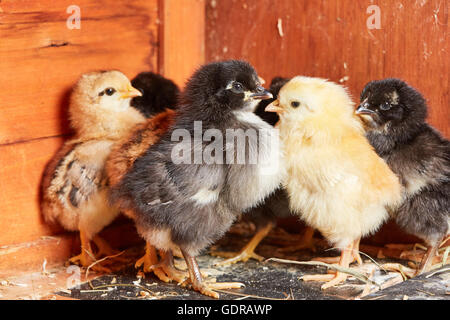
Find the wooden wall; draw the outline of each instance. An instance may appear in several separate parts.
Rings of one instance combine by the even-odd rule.
[[[45,259],[50,263],[67,259],[73,249],[77,250],[76,241],[77,237],[73,234],[64,234],[61,229],[52,229],[45,225],[39,211],[39,185],[44,167],[70,133],[66,117],[69,89],[83,72],[95,70],[118,69],[131,78],[141,71],[159,71],[173,78],[177,69],[173,67],[176,54],[170,55],[161,52],[169,36],[173,47],[186,40],[173,34],[180,30],[173,26],[166,35],[161,27],[180,22],[185,32],[195,34],[197,43],[183,61],[183,69],[175,77],[180,86],[197,65],[203,63],[204,0],[133,0],[125,1],[103,0],[99,1],[85,0],[72,1],[66,0],[0,0],[0,6],[0,235],[0,273],[40,267]],[[81,20],[80,29],[69,29],[65,23],[72,12],[67,13],[67,8],[74,3],[80,8]],[[171,12],[162,11],[163,6]],[[198,51],[203,54],[199,59]],[[192,18],[198,23],[192,23]]]
[[[388,77],[397,77],[402,78],[420,90],[428,100],[430,108],[430,122],[442,131],[446,136],[450,137],[449,80],[449,44],[447,36],[448,22],[448,0],[422,0],[418,1],[394,0],[390,1],[368,0],[349,1],[345,0],[244,0],[212,0],[207,3],[206,36],[206,60],[215,60],[234,58],[246,59],[254,65],[262,77],[268,82],[276,75],[286,76],[303,75],[323,77],[336,81],[342,80],[344,84],[348,86],[356,100],[364,86],[370,80]],[[381,15],[381,29],[368,30],[366,22],[371,14],[366,13],[367,8],[374,4],[379,6]],[[283,36],[279,32],[277,26],[280,18]]]
[[[66,22],[68,17],[67,8],[74,1],[64,0],[0,0],[0,272],[39,267],[45,258],[49,262],[62,261],[70,255],[75,237],[50,228],[43,223],[39,210],[39,184],[44,167],[70,132],[66,119],[66,109],[69,90],[80,74],[87,71],[112,68],[121,70],[130,78],[145,70],[158,71],[174,80],[181,86],[194,69],[205,61],[233,58],[248,59],[268,82],[276,75],[291,76],[299,74],[326,77],[336,81],[342,80],[356,98],[366,81],[391,76],[403,78],[421,90],[430,101],[430,121],[449,137],[449,69],[447,29],[448,21],[448,2],[437,0],[403,1],[285,0],[135,0],[124,1],[102,0],[76,0],[81,10],[81,29],[67,29]],[[381,30],[368,30],[366,8],[375,3],[381,8]],[[283,37],[276,26],[279,18],[281,22]]]

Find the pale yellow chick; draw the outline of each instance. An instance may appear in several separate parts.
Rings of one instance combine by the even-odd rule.
[[[71,259],[72,262],[79,261],[82,266],[86,267],[96,260],[91,248],[90,241],[94,241],[99,251],[96,256],[111,254],[111,249],[104,240],[96,235],[100,231],[114,220],[119,213],[117,209],[110,206],[107,199],[107,180],[104,171],[105,162],[114,143],[128,134],[135,125],[144,122],[145,118],[135,109],[130,106],[131,98],[142,95],[139,91],[131,86],[129,79],[120,71],[91,72],[82,76],[72,90],[69,108],[70,123],[75,132],[75,137],[67,141],[47,166],[42,180],[42,201],[41,206],[43,215],[46,221],[50,223],[59,222],[67,231],[80,231],[81,245],[81,254]],[[106,270],[96,264],[96,269]]]
[[[339,265],[346,267],[355,260],[362,263],[358,252],[360,238],[375,232],[388,217],[387,207],[394,206],[400,201],[401,191],[398,179],[383,160],[377,155],[365,137],[359,118],[354,113],[354,105],[345,88],[321,78],[295,77],[282,88],[276,101],[267,107],[266,111],[278,112],[280,119],[278,126],[284,150],[287,177],[284,183],[289,195],[291,209],[295,212],[308,224],[321,232],[332,245],[342,250]],[[328,281],[321,288],[325,289],[346,280],[346,274],[339,272],[332,274],[305,276],[303,280]]]

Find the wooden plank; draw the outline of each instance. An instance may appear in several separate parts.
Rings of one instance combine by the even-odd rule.
[[[43,236],[35,240],[12,245],[6,245],[0,246],[0,279],[12,275],[17,275],[18,272],[25,272],[42,271],[42,267],[45,259],[48,270],[54,266],[63,264],[71,257],[80,252],[80,241],[77,233],[72,232],[57,235],[47,236]],[[144,252],[144,241],[137,233],[133,223],[128,218],[120,217],[111,225],[105,228],[99,235],[112,246],[110,247],[121,250],[133,246],[141,245]]]
[[[186,81],[196,68],[203,64],[205,60],[205,0],[160,0],[160,40],[161,47],[159,53],[159,69],[160,73],[173,80],[182,88]]]
[[[4,246],[0,247],[0,278],[15,275],[20,272],[42,271],[44,262],[46,260],[46,267],[49,268],[56,265],[62,265],[66,260],[72,256],[73,249],[77,241],[75,234],[58,236],[39,239],[31,242],[22,243],[18,245]]]
[[[2,73],[0,80],[0,95],[2,99],[2,106],[0,110],[0,144],[58,135],[68,131],[65,115],[68,92],[81,73],[92,70],[119,69],[131,78],[143,70],[157,71],[157,30],[158,8],[157,0],[135,0],[124,2],[108,0],[97,1],[81,0],[76,2],[81,11],[81,29],[67,29],[66,21],[70,14],[66,13],[67,8],[74,1],[62,0],[3,0],[0,4],[0,69]]]
[[[45,166],[61,145],[63,139],[57,136],[56,138],[40,139],[24,143],[0,146],[0,185],[0,206],[2,210],[0,217],[0,225],[2,229],[0,233],[0,245],[6,245],[15,244],[32,241],[42,236],[51,235],[61,230],[55,230],[44,224],[39,207],[39,188],[42,174]]]
[[[388,77],[397,77],[402,78],[420,90],[428,100],[430,108],[430,122],[450,138],[449,79],[449,43],[447,38],[448,18],[448,2],[439,0],[419,1],[381,1],[377,0],[369,2],[339,0],[335,1],[319,0],[315,1],[282,0],[275,3],[271,0],[249,0],[244,2],[238,1],[216,0],[207,2],[206,37],[206,61],[236,58],[246,59],[256,67],[261,76],[270,82],[271,78],[278,75],[284,76],[305,75],[329,78],[334,81],[342,80],[357,100],[362,89],[368,81]],[[366,13],[368,5],[378,5],[381,11],[381,29],[368,29],[366,23],[370,15]],[[283,37],[276,27],[280,18]]]

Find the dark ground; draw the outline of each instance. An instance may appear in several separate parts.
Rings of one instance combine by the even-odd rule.
[[[350,276],[344,284],[322,291],[318,282],[304,282],[298,278],[306,274],[325,273],[327,268],[320,266],[312,266],[285,264],[270,262],[259,262],[254,260],[225,267],[213,267],[214,263],[222,260],[207,254],[197,258],[202,271],[207,274],[209,278],[218,282],[231,281],[241,282],[245,284],[245,288],[225,290],[230,293],[220,292],[220,299],[230,300],[235,299],[274,299],[315,300],[364,299],[401,300],[405,299],[450,300],[450,269],[448,265],[436,271],[399,283],[402,279],[399,273],[382,271],[372,262],[363,256],[364,268],[371,270],[376,269],[371,279],[379,284],[398,283],[369,295],[360,296],[367,284]],[[212,299],[196,292],[175,284],[161,282],[152,274],[148,274],[143,278],[138,278],[136,270],[131,264],[120,271],[113,274],[105,275],[66,292],[58,292],[59,295],[66,296],[77,299],[90,300],[148,299],[199,300]],[[307,250],[292,253],[288,255],[276,251],[280,246],[280,235],[276,229],[257,247],[257,252],[265,257],[277,257],[305,262],[314,256],[330,256],[338,253],[320,249],[314,254]],[[244,232],[239,231],[231,233],[217,244],[216,248],[223,250],[239,249],[249,238],[252,232]],[[389,262],[400,262],[406,266],[405,260],[385,259],[375,259],[378,264]],[[185,267],[184,261],[176,258],[176,266]],[[430,273],[436,273],[430,277]]]

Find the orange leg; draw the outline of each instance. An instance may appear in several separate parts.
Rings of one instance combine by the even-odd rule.
[[[314,252],[316,251],[314,236],[315,231],[314,229],[310,227],[306,227],[306,229],[302,236],[300,240],[296,245],[290,246],[284,248],[278,249],[281,252],[292,252],[302,250],[309,249]]]
[[[170,250],[166,252],[160,251],[161,261],[162,259],[161,263],[152,266],[151,269],[153,270],[159,268],[161,268],[170,280],[177,281],[175,282],[180,283],[184,282],[188,275],[187,273],[179,270],[175,268],[173,261],[173,254],[171,250]]]
[[[436,243],[429,247],[428,248],[421,261],[417,274],[418,275],[422,274],[430,270],[432,266],[434,257],[436,256],[439,246],[441,242],[437,241]]]
[[[274,226],[273,222],[269,222],[268,224],[259,230],[257,232],[253,237],[244,247],[239,253],[221,252],[212,252],[211,254],[216,256],[227,257],[231,256],[231,258],[220,262],[214,265],[217,266],[223,266],[233,264],[241,261],[244,262],[248,261],[251,258],[261,261],[265,259],[261,256],[257,255],[254,251],[259,244],[268,234]]]
[[[353,242],[352,256],[353,260],[352,259],[350,263],[352,263],[356,261],[358,265],[362,265],[362,259],[360,255],[359,250],[360,239],[358,239]],[[341,259],[341,257],[318,257],[311,260],[314,261],[319,261],[331,264],[335,263],[339,263]]]
[[[164,270],[160,267],[153,267],[158,265],[159,263],[158,257],[156,251],[156,250],[150,243],[146,243],[146,254],[135,263],[135,267],[138,268],[142,266],[143,264],[143,270],[145,273],[149,272],[153,272],[161,281],[166,282],[170,282],[171,279],[165,274]]]
[[[223,289],[240,288],[244,286],[244,284],[235,282],[213,283],[206,284],[203,280],[201,273],[195,258],[182,249],[181,249],[188,267],[189,273],[189,281],[194,289],[204,295],[219,299],[219,294],[212,289]]]
[[[75,264],[78,262],[83,267],[87,268],[91,266],[96,260],[94,254],[92,253],[92,249],[91,245],[90,240],[84,230],[80,229],[81,250],[80,254],[69,259],[70,262]],[[98,264],[94,264],[90,269],[100,272],[108,273],[112,271],[111,270]]]
[[[347,274],[338,271],[334,274],[329,274],[311,275],[303,276],[303,281],[326,281],[326,283],[321,286],[321,289],[324,290],[345,281],[347,278]],[[342,250],[340,259],[339,264],[342,268],[343,267],[349,268],[348,267],[352,261],[353,261],[354,257],[352,253],[354,245],[354,243],[352,243]]]

